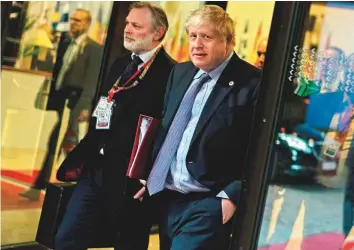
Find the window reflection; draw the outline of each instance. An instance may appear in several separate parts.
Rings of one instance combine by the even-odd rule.
[[[61,162],[67,153],[71,151],[85,134],[88,125],[86,119],[90,114],[92,100],[95,94],[105,41],[112,8],[112,2],[73,2],[59,1],[55,2],[39,1],[35,2],[14,2],[8,18],[9,25],[5,34],[5,43],[6,52],[3,56],[1,106],[2,141],[1,145],[2,155],[2,168],[1,172],[2,180],[2,245],[34,241],[44,195],[42,191],[49,180],[55,181],[56,168]]]
[[[285,102],[277,122],[277,131],[270,163],[271,175],[271,183],[269,187],[258,245],[259,249],[340,249],[345,236],[353,225],[353,199],[354,187],[352,183],[353,147],[353,107],[354,95],[353,66],[354,37],[349,35],[351,28],[348,21],[353,19],[353,8],[352,3],[329,3],[312,3],[310,11],[308,21],[303,28],[304,36],[304,42],[292,49],[293,61],[287,76],[283,98]]]

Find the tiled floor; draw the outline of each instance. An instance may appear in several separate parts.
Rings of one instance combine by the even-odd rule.
[[[37,227],[40,215],[40,209],[42,205],[43,199],[43,194],[40,201],[32,202],[24,199],[18,196],[18,193],[25,190],[25,185],[15,184],[5,179],[1,179],[1,216],[2,220],[1,225],[1,243],[2,245],[32,241],[34,240]]]

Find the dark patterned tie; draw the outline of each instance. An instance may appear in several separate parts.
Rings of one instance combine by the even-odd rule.
[[[140,57],[136,55],[132,55],[133,58],[127,66],[124,71],[122,75],[122,77],[119,85],[121,86],[128,80],[129,80],[138,69],[138,65],[143,62],[140,58]]]
[[[192,108],[196,97],[202,86],[206,82],[211,79],[207,73],[201,76],[200,80],[196,83],[186,92],[175,116],[162,146],[155,161],[147,182],[148,191],[151,196],[163,190],[164,188],[166,179],[173,159],[176,153],[178,148],[184,132],[190,120]]]

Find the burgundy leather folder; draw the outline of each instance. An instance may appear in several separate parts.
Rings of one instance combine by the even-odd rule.
[[[140,179],[143,177],[145,168],[147,163],[147,158],[151,149],[153,140],[154,140],[156,133],[160,123],[160,119],[158,119],[148,116],[144,115],[140,115],[139,118],[135,136],[134,143],[131,155],[130,160],[126,174],[129,178],[133,178]]]

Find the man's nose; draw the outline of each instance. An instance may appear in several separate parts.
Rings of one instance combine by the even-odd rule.
[[[260,60],[263,64],[264,63],[265,57],[265,55],[263,53],[260,58]]]
[[[197,48],[201,48],[203,46],[202,39],[200,37],[196,37],[192,43],[193,47]]]
[[[128,24],[127,24],[124,29],[124,33],[131,33],[131,26]]]

